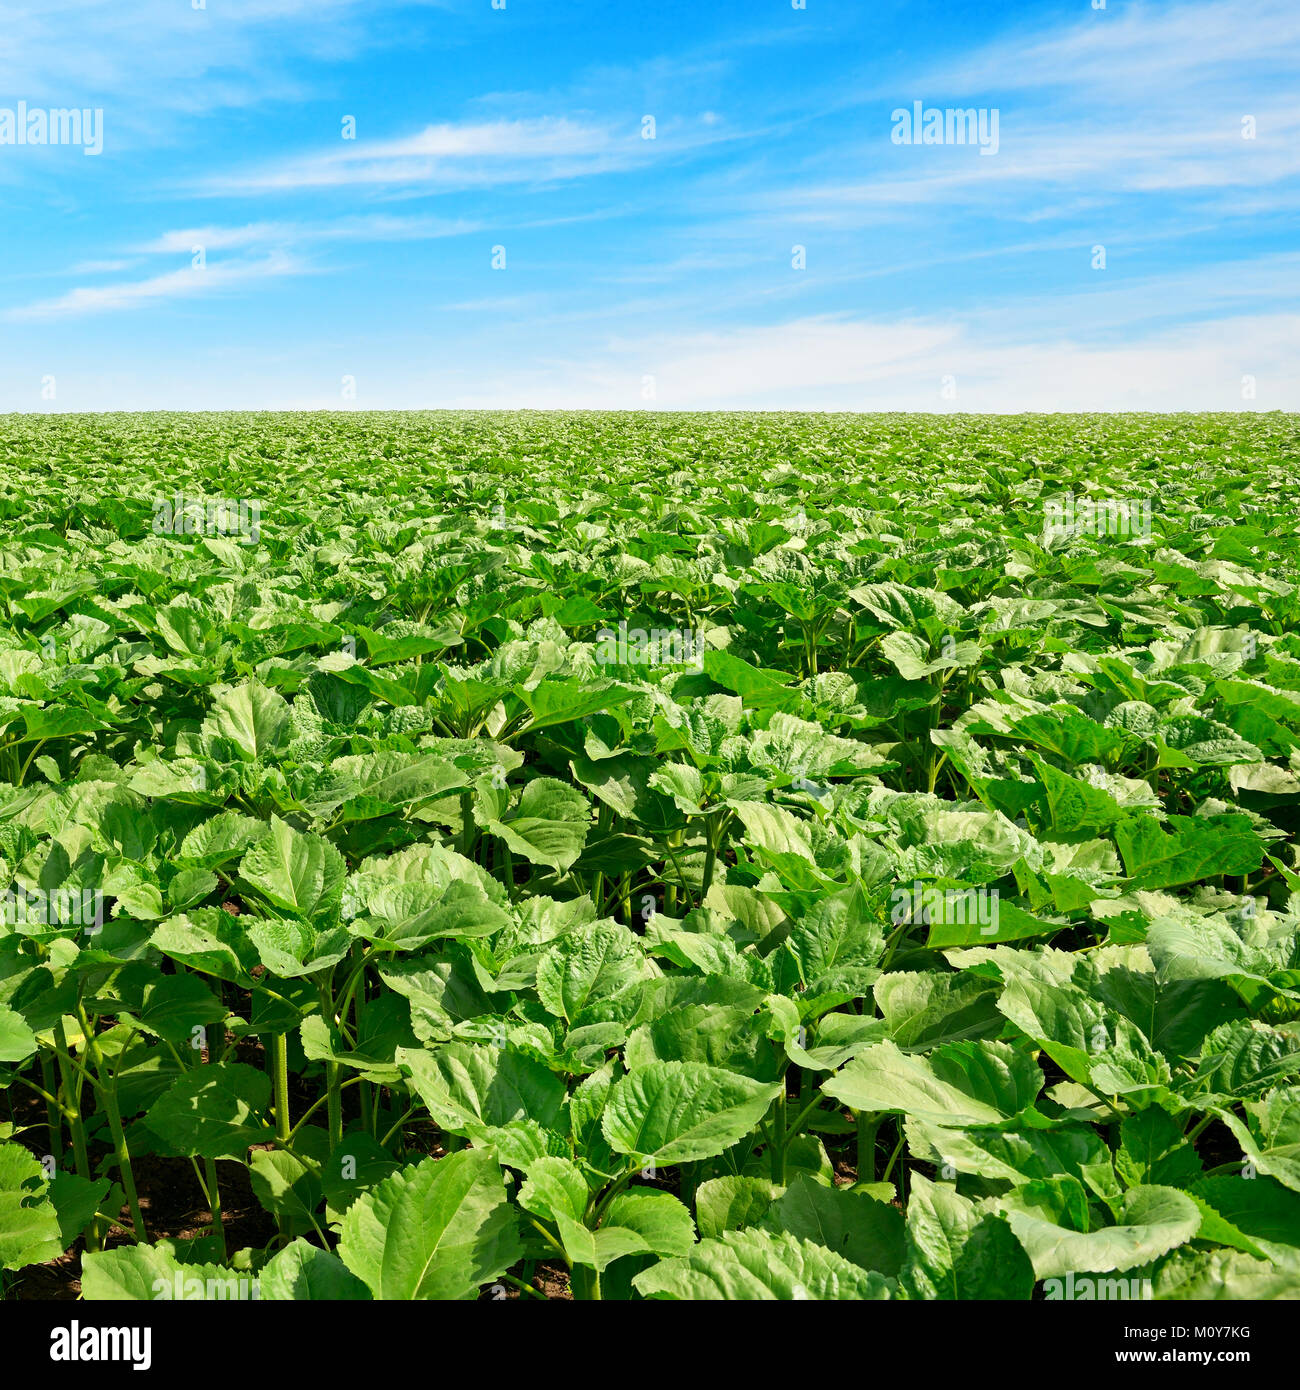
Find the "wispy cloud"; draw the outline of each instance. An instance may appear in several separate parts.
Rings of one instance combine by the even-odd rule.
[[[458,0],[398,0],[383,9],[360,0],[211,0],[199,7],[182,0],[11,0],[5,5],[3,42],[0,46],[0,90],[58,98],[72,90],[102,99],[125,98],[118,112],[121,124],[147,125],[149,111],[193,112],[254,106],[281,99],[301,99],[308,91],[295,67],[302,57],[340,59],[402,42],[412,12],[456,9]]]
[[[373,242],[430,240],[464,235],[480,229],[481,224],[467,219],[446,219],[429,216],[407,218],[377,214],[342,217],[332,222],[258,222],[241,225],[209,225],[171,230],[138,248],[141,254],[190,254],[200,246],[205,252],[254,247],[270,248],[332,242]]]
[[[274,253],[259,260],[223,263],[201,269],[181,269],[147,278],[94,287],[78,287],[60,296],[7,310],[3,318],[16,322],[48,321],[125,310],[166,301],[210,294],[254,281],[305,273],[306,268],[285,253]]]
[[[1300,109],[1261,111],[1252,138],[1244,138],[1240,117],[1208,119],[1204,115],[1146,128],[1118,121],[1114,123],[1045,121],[1031,113],[1002,113],[1000,150],[994,158],[977,159],[971,149],[907,146],[858,151],[861,165],[872,174],[849,181],[802,183],[758,194],[755,202],[758,207],[782,207],[811,222],[847,225],[889,217],[912,216],[919,206],[940,203],[997,204],[998,216],[1016,220],[1039,220],[1046,194],[1058,199],[1062,190],[1074,190],[1094,206],[1126,195],[1235,189],[1265,190],[1300,175]],[[1063,212],[1077,211],[1081,199],[1069,199],[1059,208]],[[1020,200],[1007,203],[1008,189],[1019,189]]]
[[[640,125],[563,116],[438,123],[407,136],[389,140],[341,140],[337,147],[253,170],[215,175],[203,181],[196,190],[211,195],[255,194],[357,187],[390,188],[415,187],[430,191],[463,190],[509,184],[543,184],[642,167],[657,157],[676,158],[741,136],[721,124],[711,112],[703,112],[698,118],[657,125],[654,139],[642,139]]]
[[[457,407],[720,409],[908,410],[977,412],[1243,409],[1242,378],[1254,377],[1257,409],[1300,407],[1300,314],[1269,314],[1219,320],[1129,336],[1124,342],[1083,343],[1061,334],[1026,337],[992,337],[974,320],[864,320],[825,317],[704,334],[661,335],[643,342],[615,338],[590,355],[532,367],[514,377],[494,371],[491,391],[469,389],[441,403]]]
[[[1293,74],[1300,59],[1300,9],[1290,0],[1215,0],[1198,3],[1165,0],[1100,10],[1085,10],[1080,20],[1063,28],[1023,27],[981,48],[932,67],[925,77],[932,90],[953,93],[1078,89],[1117,94],[1126,106],[1138,101],[1145,108],[1205,86],[1220,95],[1235,87],[1251,87],[1267,73]]]

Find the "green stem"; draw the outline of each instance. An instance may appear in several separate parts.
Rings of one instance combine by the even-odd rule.
[[[859,1112],[857,1116],[856,1152],[857,1162],[857,1179],[859,1183],[875,1181],[875,1149],[878,1132],[883,1118],[878,1112]]]
[[[899,1128],[900,1130],[897,1142],[892,1152],[883,1175],[883,1181],[889,1181],[896,1161],[903,1147],[905,1137],[902,1131],[902,1125],[900,1120]]]
[[[88,1181],[92,1177],[86,1138],[84,1120],[81,1107],[82,1092],[81,1077],[74,1073],[64,1025],[61,1017],[54,1027],[54,1036],[57,1060],[62,1082],[63,1100],[71,1131],[77,1174]],[[87,1248],[98,1249],[97,1235],[93,1231]]]
[[[711,887],[716,865],[717,857],[728,826],[733,815],[728,809],[718,820],[716,826],[712,826],[706,834],[706,855],[702,878],[700,902],[702,904]]]
[[[227,1252],[218,1175],[214,1159],[204,1158],[204,1177],[200,1177],[200,1182],[211,1213],[213,1232],[219,1239],[223,1260]]]
[[[523,1293],[536,1300],[548,1301],[545,1295],[530,1284],[513,1275],[506,1273],[499,1277],[504,1281],[515,1286]]]
[[[798,1135],[804,1123],[820,1104],[823,1098],[819,1092],[815,1092],[799,1112],[788,1128],[787,1138],[792,1138]]]
[[[287,1038],[285,1034],[273,1034],[270,1043],[270,1057],[272,1073],[274,1118],[277,1143],[282,1147],[288,1142],[291,1133],[288,1092],[288,1061]]]
[[[502,841],[500,842],[502,853],[501,876],[511,901],[516,899],[516,887],[513,854],[509,845]]]
[[[471,791],[462,791],[460,795],[461,835],[460,854],[469,859],[475,831],[473,816],[473,795]]]
[[[305,1124],[320,1108],[328,1103],[328,1094],[320,1097],[313,1102],[294,1124],[289,1136],[291,1142]],[[346,1081],[339,1087],[340,1091],[352,1085],[363,1084],[361,1077],[353,1077]]]
[[[140,1210],[131,1157],[122,1122],[117,1096],[117,1072],[111,1074],[94,1035],[93,1029],[83,1008],[79,1006],[79,1021],[86,1037],[88,1050],[101,1082],[100,1096],[109,1124],[115,1155],[131,1215],[136,1242],[143,1244],[148,1242],[148,1233]]]
[[[569,1263],[567,1255],[563,1247],[549,1231],[535,1218],[529,1217],[529,1222],[556,1251]]]
[[[341,1067],[337,1062],[326,1062],[325,1067],[329,1138],[331,1150],[336,1149],[342,1142]],[[345,992],[342,1004],[336,1008],[327,984],[322,981],[319,988],[321,1012],[332,1033],[346,1015],[351,992],[360,976],[364,961],[354,971]]]
[[[53,1093],[57,1088],[53,1057],[43,1048],[40,1053],[40,1064],[42,1083],[41,1093],[45,1099],[50,1152],[54,1159],[56,1168],[61,1168],[63,1159],[61,1106]]]
[[[415,1112],[418,1107],[413,1104],[391,1127],[379,1141],[381,1147],[386,1147],[390,1141],[403,1125]]]
[[[39,751],[49,740],[43,739],[36,742],[22,766],[18,775],[17,781],[17,785],[21,786],[33,760]]]
[[[1194,1141],[1217,1117],[1213,1114],[1207,1114],[1188,1131],[1184,1137],[1189,1142]]]
[[[337,1063],[331,1062],[326,1064],[329,1138],[332,1151],[338,1148],[342,1141],[342,1113],[340,1076],[342,1067]]]
[[[777,1185],[783,1188],[786,1184],[786,1147],[788,1138],[787,1127],[787,1102],[783,1079],[782,1088],[775,1101],[773,1119],[773,1141],[771,1153],[771,1180]]]

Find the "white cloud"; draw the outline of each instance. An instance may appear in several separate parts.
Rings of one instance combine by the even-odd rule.
[[[207,194],[256,194],[363,186],[447,190],[572,179],[641,166],[654,155],[676,156],[712,143],[737,137],[682,123],[674,129],[661,127],[656,141],[641,140],[639,124],[621,128],[577,118],[545,117],[433,124],[409,136],[386,140],[339,140],[337,147],[253,170],[213,176],[198,186]]]
[[[370,48],[400,42],[410,21],[404,10],[454,8],[456,0],[406,0],[385,10],[361,0],[210,0],[198,10],[185,0],[7,0],[0,53],[0,89],[35,100],[45,96],[62,101],[67,93],[86,93],[101,101],[118,97],[115,128],[142,124],[148,111],[198,111],[255,105],[268,100],[302,97],[304,89],[291,72],[294,60],[304,56],[346,60]]]
[[[1108,10],[1085,10],[1077,24],[1045,34],[1020,31],[935,68],[925,79],[934,93],[1044,89],[1056,94],[1063,88],[1115,93],[1128,105],[1152,106],[1205,84],[1221,95],[1229,86],[1253,86],[1268,73],[1292,76],[1300,59],[1300,8],[1291,0],[1215,0],[1202,4],[1168,0],[1164,3],[1134,3]]]
[[[614,340],[589,356],[510,373],[503,365],[493,366],[491,390],[477,390],[462,378],[462,390],[438,404],[458,407],[725,409],[1012,412],[1053,411],[1297,409],[1300,405],[1300,314],[1260,314],[1186,325],[1129,336],[1121,343],[1085,343],[1062,335],[990,337],[976,322],[869,321],[817,318],[718,333],[667,336],[640,343]],[[1242,398],[1242,379],[1254,376],[1258,398],[1249,406]],[[956,398],[945,402],[941,384],[952,377]],[[653,401],[642,398],[646,378],[654,379]]]
[[[137,249],[143,254],[191,254],[194,247],[202,247],[207,252],[251,247],[272,248],[326,242],[379,242],[436,239],[463,235],[480,229],[480,224],[463,219],[446,219],[434,217],[399,217],[378,214],[340,217],[331,223],[259,222],[238,226],[212,225],[171,230]]]
[[[1100,204],[1125,195],[1270,188],[1300,174],[1300,109],[1259,110],[1255,138],[1243,139],[1240,117],[1200,114],[1165,123],[1125,122],[1107,125],[1104,114],[1071,121],[1047,121],[1031,112],[1003,111],[1000,124],[1001,148],[995,156],[983,158],[971,147],[889,145],[883,128],[879,150],[858,152],[865,176],[847,181],[806,183],[756,195],[756,206],[787,209],[818,225],[848,226],[911,215],[918,206],[979,204],[995,208],[999,216],[1033,218],[1045,197],[1059,198],[1062,192],[1081,192]],[[1017,202],[1007,204],[1008,189],[1016,188]]]
[[[146,377],[101,358],[75,363],[60,379],[60,409],[337,409],[341,371],[356,375],[359,409],[597,409],[984,412],[1294,410],[1300,407],[1300,315],[1260,313],[1128,335],[1122,341],[1084,342],[1050,331],[994,332],[975,318],[936,322],[907,319],[814,318],[710,333],[665,333],[645,340],[592,338],[563,357],[534,342],[461,346],[452,365],[435,349],[389,357],[373,347],[362,355],[352,343],[341,368],[336,344],[249,344],[236,355],[196,347],[181,369],[173,358],[157,361]],[[1257,400],[1244,400],[1240,388],[1246,375],[1256,378]],[[943,376],[955,378],[956,398],[946,402],[940,393]],[[654,376],[655,398],[641,396],[645,376]]]
[[[274,253],[260,260],[212,265],[204,269],[180,269],[145,279],[94,287],[78,287],[59,297],[9,309],[4,314],[5,319],[16,322],[45,321],[131,309],[147,304],[203,295],[253,281],[304,273],[303,267],[283,253]]]

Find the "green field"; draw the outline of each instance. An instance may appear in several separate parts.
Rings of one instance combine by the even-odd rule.
[[[5,1298],[259,1297],[266,1299],[980,1299],[1300,1297],[1300,647],[1300,418],[1293,415],[959,416],[361,413],[0,417],[0,1260]]]

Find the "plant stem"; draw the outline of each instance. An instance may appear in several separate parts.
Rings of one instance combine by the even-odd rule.
[[[134,1233],[137,1243],[148,1243],[148,1233],[141,1213],[130,1153],[123,1126],[117,1096],[117,1079],[115,1070],[110,1076],[109,1067],[95,1038],[94,1031],[83,1006],[78,1005],[78,1018],[86,1039],[88,1052],[101,1082],[99,1094],[109,1123],[115,1155],[132,1219]]]
[[[891,1175],[896,1161],[903,1147],[905,1137],[902,1131],[902,1125],[900,1119],[898,1139],[889,1159],[883,1176],[883,1181],[888,1181]]]
[[[515,1286],[523,1293],[536,1300],[548,1301],[545,1295],[528,1283],[511,1274],[507,1273],[500,1276],[502,1280]]]
[[[289,1111],[287,1040],[286,1034],[272,1034],[270,1049],[273,1091],[273,1103],[277,1143],[282,1147],[288,1141],[291,1131]]]
[[[44,1097],[46,1101],[46,1111],[50,1150],[57,1169],[62,1167],[63,1156],[62,1139],[62,1120],[59,1103],[53,1094],[57,1088],[53,1058],[43,1048],[40,1053],[40,1065]]]
[[[700,902],[702,904],[711,887],[716,865],[717,856],[732,814],[728,809],[719,818],[716,825],[710,828],[706,835],[706,855],[702,878]]]
[[[412,1105],[391,1127],[379,1141],[381,1147],[386,1147],[389,1142],[409,1117],[416,1112],[417,1105]]]
[[[342,1139],[341,1068],[337,1062],[325,1062],[329,1142],[332,1150],[338,1147]],[[352,991],[361,975],[365,959],[353,971],[340,1005],[335,1004],[328,984],[322,980],[319,986],[319,994],[321,1013],[331,1033],[341,1026],[346,1014]]]
[[[303,1127],[307,1120],[323,1106],[328,1104],[328,1094],[319,1097],[304,1111],[294,1123],[288,1139],[291,1141]],[[340,1093],[349,1086],[365,1084],[360,1077],[355,1077],[343,1082],[339,1088]]]
[[[223,1260],[227,1253],[218,1176],[214,1159],[205,1157],[204,1163],[207,1177],[206,1187],[214,1232],[219,1237]]]
[[[338,1063],[330,1062],[326,1066],[329,1135],[331,1150],[338,1148],[342,1141],[342,1111],[340,1078],[342,1069]]]
[[[54,1028],[57,1061],[62,1081],[63,1098],[72,1138],[77,1174],[88,1181],[92,1177],[87,1145],[84,1121],[81,1109],[82,1088],[80,1075],[74,1074],[63,1021],[61,1016]],[[97,1225],[92,1223],[87,1239],[87,1249],[93,1252],[99,1249],[99,1234]]]
[[[1217,1117],[1212,1114],[1207,1114],[1188,1131],[1185,1136],[1186,1141],[1191,1142],[1195,1140]]]
[[[877,1112],[859,1112],[857,1116],[856,1154],[857,1160],[857,1179],[858,1183],[875,1181],[875,1148],[878,1133],[883,1117]]]
[[[823,1098],[819,1092],[813,1092],[807,1102],[789,1125],[787,1138],[793,1138],[797,1136],[806,1120],[816,1109],[820,1104]],[[801,1093],[800,1100],[805,1098]]]
[[[775,1101],[773,1119],[773,1139],[771,1155],[771,1179],[777,1185],[782,1187],[786,1185],[787,1103],[783,1078],[781,1091]]]
[[[461,835],[460,852],[464,857],[469,858],[473,842],[475,828],[473,818],[473,795],[471,791],[462,791],[460,795]]]

